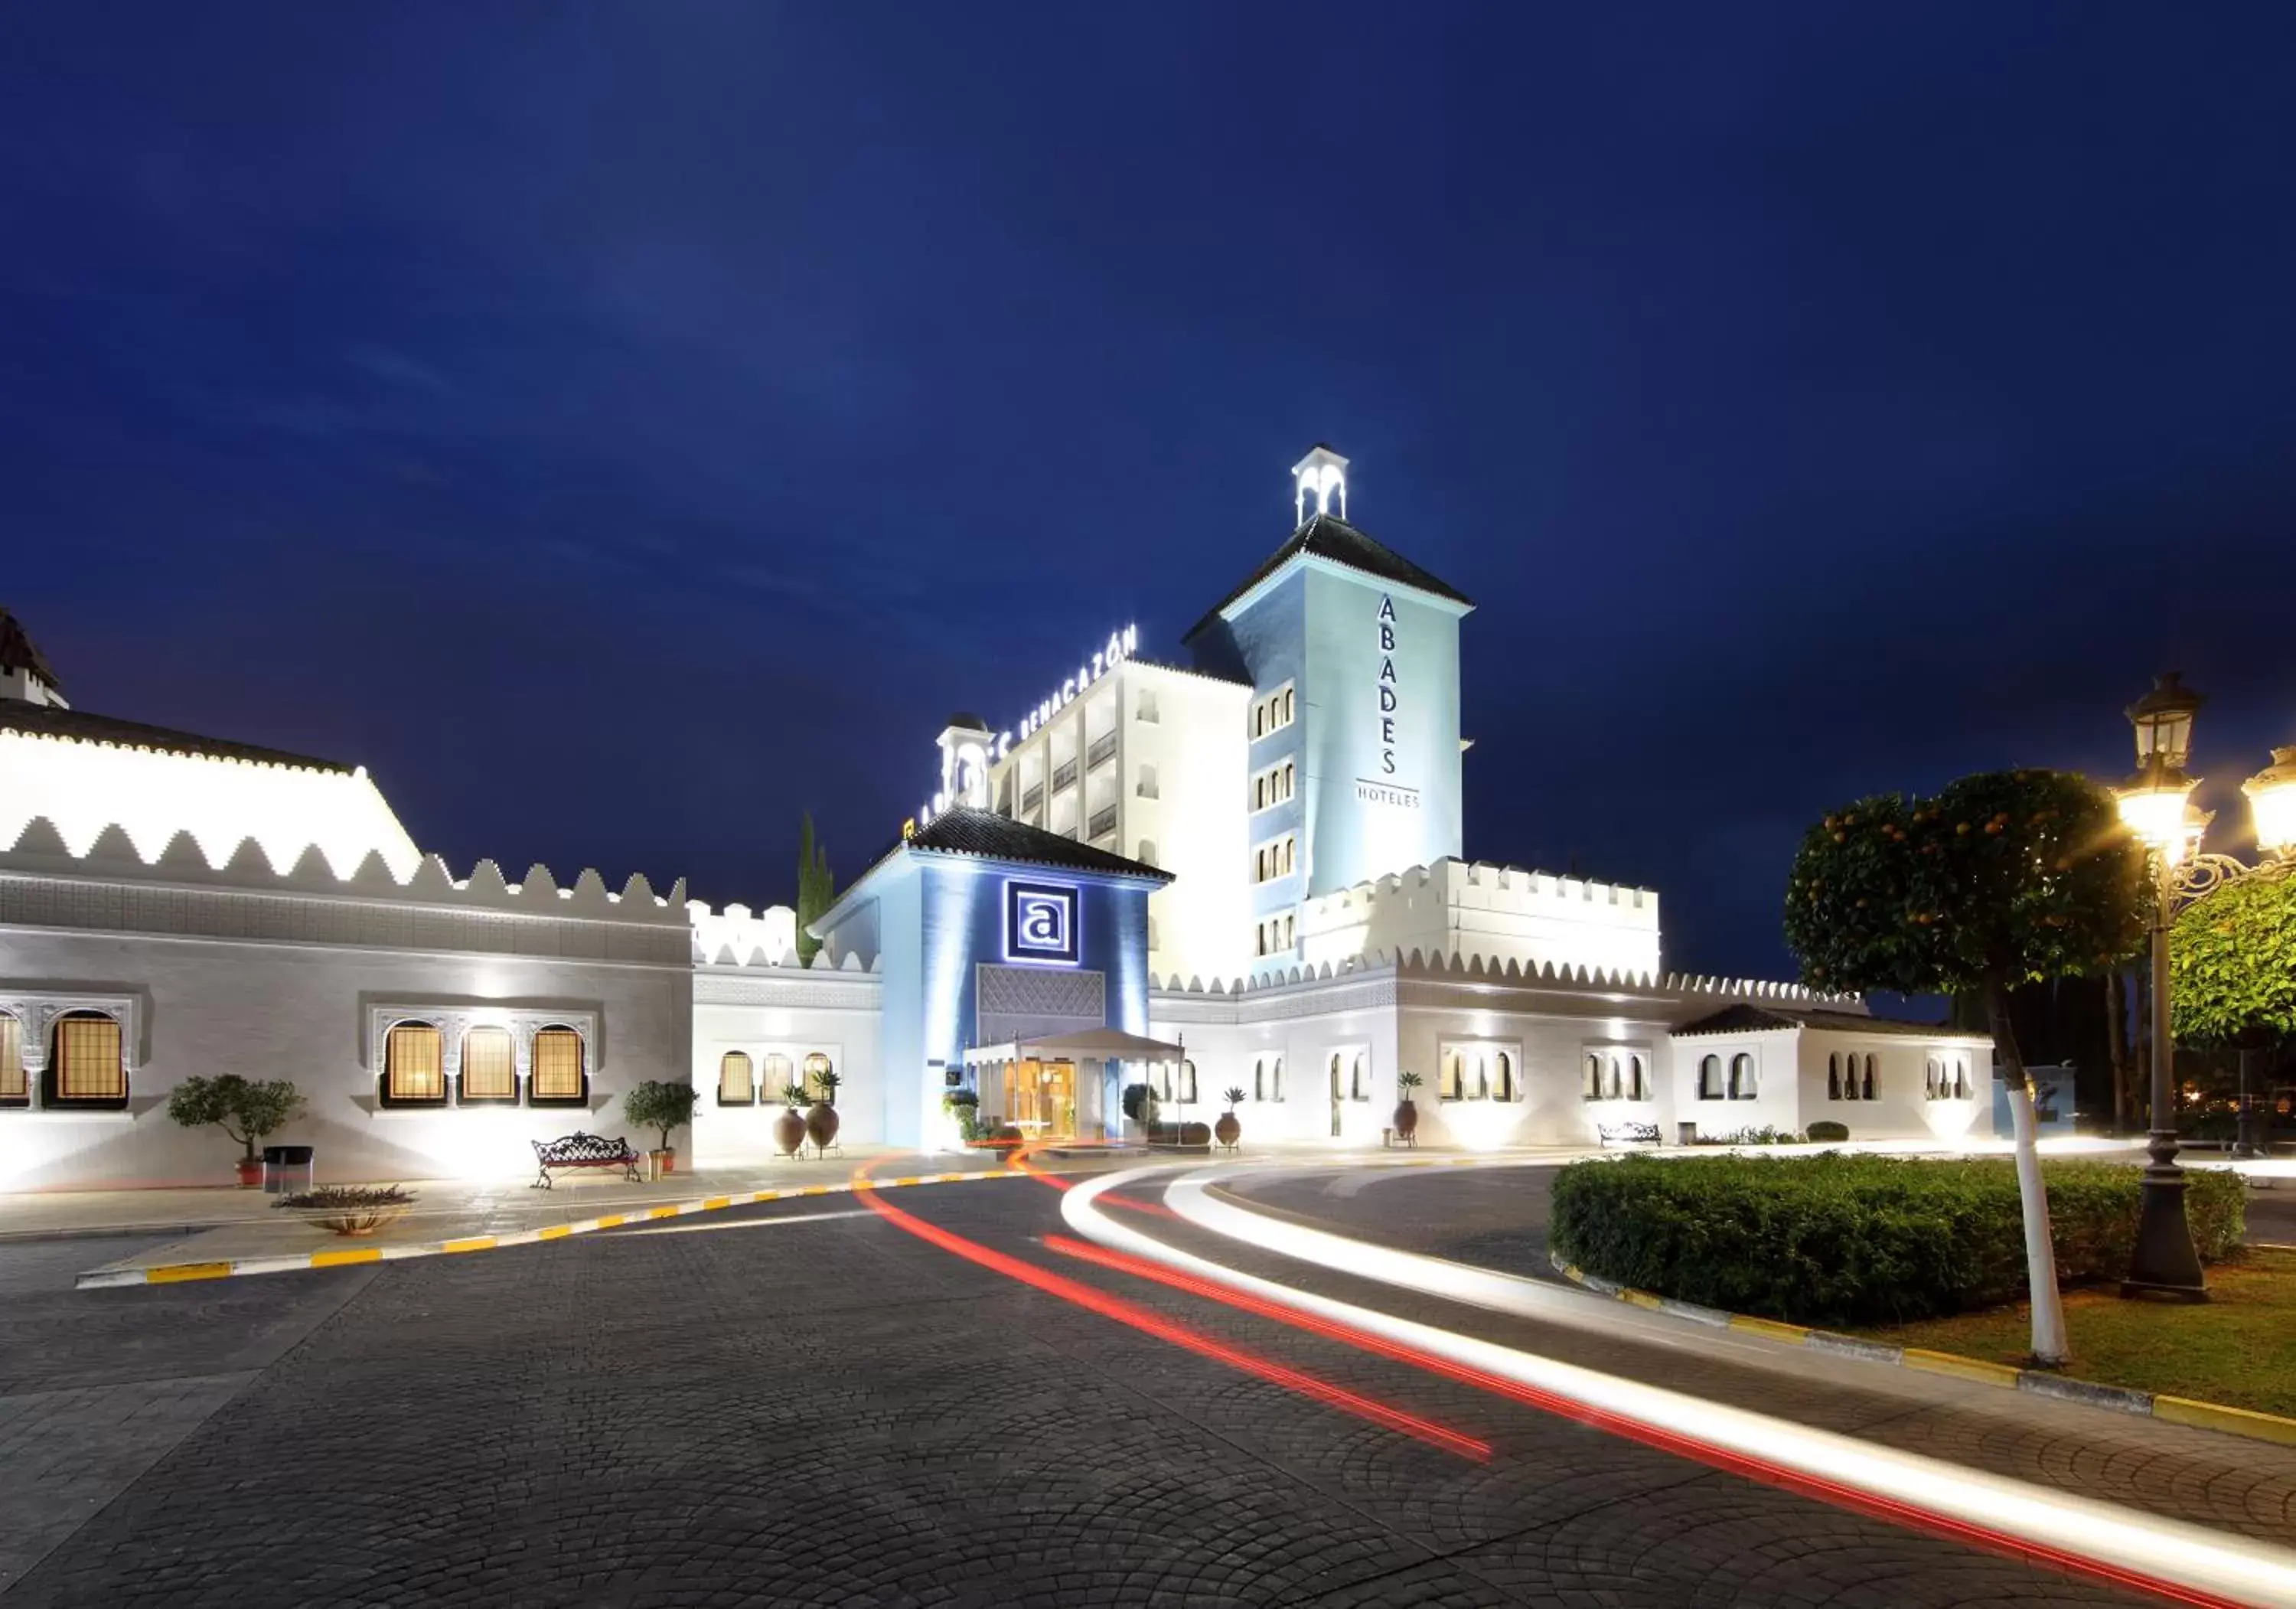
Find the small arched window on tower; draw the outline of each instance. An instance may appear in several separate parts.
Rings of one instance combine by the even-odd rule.
[[[1758,1097],[1755,1064],[1751,1054],[1742,1052],[1732,1056],[1729,1077],[1729,1096],[1732,1100],[1752,1100]]]
[[[1295,705],[1296,689],[1287,688],[1283,694],[1282,704],[1282,724],[1288,726],[1295,718]]]
[[[1144,865],[1153,866],[1157,865],[1157,846],[1154,840],[1144,838],[1139,841],[1136,859]]]

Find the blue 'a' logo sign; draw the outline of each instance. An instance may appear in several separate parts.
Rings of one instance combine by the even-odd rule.
[[[1006,961],[1074,966],[1079,960],[1078,925],[1078,891],[1074,888],[1014,882],[1005,883],[1004,954]]]

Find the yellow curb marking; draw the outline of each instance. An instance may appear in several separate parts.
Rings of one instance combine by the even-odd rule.
[[[2296,1419],[2261,1412],[2166,1395],[2155,1395],[2152,1407],[2154,1418],[2296,1446]]]
[[[229,1277],[233,1272],[233,1265],[228,1262],[206,1262],[172,1265],[147,1269],[147,1283],[169,1283]]]
[[[574,1226],[562,1224],[543,1227],[537,1234],[537,1239],[545,1241],[565,1237],[574,1233]]]
[[[494,1249],[498,1244],[497,1237],[492,1235],[445,1241],[441,1247],[442,1252],[450,1254]]]
[[[312,1253],[309,1265],[315,1268],[324,1268],[380,1261],[383,1256],[380,1247],[361,1248]]]
[[[622,1214],[613,1214],[600,1218],[595,1222],[595,1227],[601,1229],[618,1227],[626,1221],[626,1216]]]
[[[646,1215],[648,1219],[657,1220],[679,1215],[680,1209],[676,1205],[652,1208]]]
[[[1810,1332],[1807,1327],[1747,1315],[1731,1315],[1730,1327],[1797,1344],[1805,1343]]]
[[[1660,1309],[1662,1306],[1661,1299],[1652,1293],[1634,1289],[1622,1289],[1619,1293],[1620,1299],[1636,1306],[1653,1310]]]
[[[719,1196],[706,1199],[701,1204],[700,1210],[704,1211],[720,1210],[729,1207],[731,1203],[731,1196]]]
[[[2017,1385],[2018,1370],[2008,1366],[1922,1349],[1906,1348],[1902,1353],[1904,1367],[2013,1389]]]

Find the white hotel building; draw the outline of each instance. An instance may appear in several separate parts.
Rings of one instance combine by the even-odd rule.
[[[363,768],[76,711],[18,622],[0,612],[0,1190],[215,1182],[226,1160],[217,1137],[174,1128],[163,1108],[177,1080],[226,1071],[296,1081],[308,1105],[283,1139],[316,1145],[323,1178],[521,1175],[531,1141],[580,1129],[620,1134],[619,1096],[640,1080],[690,1078],[702,1096],[685,1149],[701,1166],[766,1158],[783,1092],[832,1067],[848,1143],[932,1146],[952,1138],[943,1095],[962,1087],[1033,1135],[1121,1136],[1120,1088],[1147,1081],[1182,1115],[1210,1117],[1237,1088],[1246,1143],[1376,1144],[1392,1122],[1402,1071],[1419,1073],[1420,1142],[1474,1147],[1712,1136],[1834,1120],[1859,1138],[1957,1137],[1991,1108],[1987,1040],[1871,1018],[1857,1000],[1665,971],[1657,893],[1464,859],[1458,644],[1469,598],[1346,521],[1346,460],[1319,446],[1293,467],[1293,531],[1185,636],[1185,667],[1143,658],[1130,629],[1109,639],[1009,726],[960,714],[941,728],[936,799],[814,927],[824,948],[803,967],[787,908],[713,910],[634,878],[617,893],[590,870],[562,884],[539,865],[512,882],[490,861],[461,876],[422,852]]]

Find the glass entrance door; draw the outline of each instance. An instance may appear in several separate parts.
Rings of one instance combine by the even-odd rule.
[[[1073,1137],[1077,1121],[1077,1069],[1070,1061],[1041,1061],[1030,1059],[1013,1064],[1010,1096],[1012,1111],[1007,1120],[1031,1139]]]

